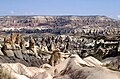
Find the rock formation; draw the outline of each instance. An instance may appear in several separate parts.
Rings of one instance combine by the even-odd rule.
[[[59,62],[60,64],[61,57],[62,59],[61,54],[59,50],[54,50],[50,58],[49,62],[51,66],[54,66],[58,64]]]
[[[0,26],[2,27],[1,31],[12,32],[12,31],[26,33],[46,33],[46,32],[58,34],[71,33],[75,34],[79,34],[96,35],[102,35],[115,34],[119,34],[120,21],[119,20],[115,20],[105,16],[1,16],[0,19]]]
[[[3,45],[1,49],[1,53],[0,54],[1,54],[0,59],[1,61],[0,62],[4,63],[7,62],[7,63],[9,62],[13,63],[14,62],[19,62],[26,65],[27,66],[33,66],[31,65],[36,66],[41,66],[39,65],[44,64],[42,59],[40,58],[37,59],[36,57],[38,57],[37,46],[36,48],[35,43],[33,39],[32,40],[32,36],[29,43],[30,46],[28,47],[29,48],[25,47],[25,42],[26,42],[22,36],[21,34],[17,33],[13,33],[9,36],[5,37]]]
[[[3,16],[1,17],[0,18],[0,28],[1,26],[0,33],[0,79],[7,79],[6,77],[11,78],[22,79],[104,79],[120,79],[120,62],[119,64],[120,56],[120,43],[119,45],[120,39],[120,21],[109,18],[105,16]],[[4,75],[7,77],[2,76]]]
[[[113,78],[118,79],[120,78],[119,73],[120,75],[120,72],[110,70],[105,67],[102,67],[102,63],[94,58],[92,57],[85,58],[88,60],[85,60],[85,61],[81,59],[78,55],[73,55],[69,58],[68,58],[64,61],[53,67],[52,67],[44,72],[43,73],[39,73],[31,78],[34,79],[39,79],[41,77],[44,79],[44,77],[42,76],[40,75],[44,75],[45,77],[45,73],[46,75],[50,75],[45,78],[49,79],[50,76],[50,79],[104,79],[102,78],[106,79],[108,78],[112,79]],[[93,65],[94,63],[94,67]],[[94,62],[95,61],[97,62]]]

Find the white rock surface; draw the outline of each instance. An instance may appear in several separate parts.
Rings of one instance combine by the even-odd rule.
[[[95,58],[91,56],[88,57],[84,58],[83,60],[88,64],[90,64],[87,66],[102,66],[104,64],[102,63],[98,60]]]
[[[120,79],[120,72],[114,71],[111,70],[106,68],[107,67],[102,67],[103,63],[102,63],[98,60],[93,57],[90,56],[86,58],[82,59],[77,55],[75,54],[73,55],[60,63],[57,65],[52,67],[48,64],[43,64],[43,65],[39,67],[41,68],[33,67],[27,67],[19,63],[1,63],[1,65],[5,71],[11,72],[11,74],[10,75],[14,77],[12,78],[21,79]],[[46,68],[47,66],[47,70]]]

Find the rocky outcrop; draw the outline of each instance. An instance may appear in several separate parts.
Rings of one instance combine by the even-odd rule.
[[[77,54],[73,54],[75,55],[72,55],[68,58],[61,62],[55,66],[51,66],[47,64],[43,64],[40,68],[36,67],[26,67],[25,65],[18,63],[0,63],[0,75],[1,73],[0,77],[1,79],[5,77],[5,79],[9,76],[9,79],[14,79],[12,78],[19,79],[104,79],[102,78],[107,79],[114,79],[112,78],[117,79],[119,79],[120,77],[120,72],[111,70],[103,66],[103,63],[102,63],[98,60],[93,57],[91,57],[91,56],[84,59],[80,58]]]
[[[0,52],[1,50],[0,57],[0,63],[14,63],[18,62],[23,64],[27,66],[36,66],[38,67],[46,62],[47,61],[43,59],[45,58],[40,58],[37,53],[38,53],[37,50],[37,48],[35,48],[35,43],[32,43],[35,41],[32,39],[30,39],[29,46],[27,47],[26,48],[22,40],[25,38],[20,37],[22,38],[18,38],[18,36],[21,34],[17,33],[14,33],[9,36],[7,37],[9,38],[8,41],[5,37],[4,42],[0,49],[1,49]]]
[[[2,16],[0,17],[0,21],[1,25],[0,26],[49,26],[53,27],[56,26],[54,27],[59,26],[82,26],[95,24],[100,23],[105,23],[105,22],[109,24],[107,25],[113,24],[114,26],[115,22],[117,25],[117,21],[114,20],[105,16]]]
[[[112,79],[114,78],[115,79],[119,79],[120,78],[119,74],[120,74],[119,72],[112,71],[108,69],[104,68],[96,67],[90,67],[92,68],[88,67],[82,67],[84,68],[79,68],[76,70],[70,70],[70,73],[68,69],[68,71],[65,71],[64,76],[62,73],[62,75],[55,78],[53,79],[109,79],[107,78]]]
[[[120,78],[119,73],[120,75],[120,72],[110,70],[105,67],[102,67],[101,62],[92,57],[85,58],[89,60],[84,61],[83,59],[82,59],[77,55],[73,55],[69,58],[68,58],[64,61],[54,67],[52,67],[44,72],[43,73],[39,73],[31,78],[34,79],[39,79],[40,77],[44,79],[45,78],[50,79],[48,78],[52,79],[50,78],[55,79],[101,79],[105,78],[103,79],[108,79],[108,78],[110,79],[115,78],[113,79],[118,79]],[[94,64],[93,63],[97,65],[95,66],[91,65]],[[91,63],[89,62],[87,61],[91,61]],[[97,62],[94,62],[95,61]]]
[[[120,27],[120,21],[115,20],[105,16],[1,16],[0,19],[0,26],[3,28],[0,30],[9,32],[14,31],[18,32],[33,33],[42,33],[46,32],[58,34],[67,33],[80,33],[85,34],[83,33],[88,34],[88,33],[91,34],[109,34],[111,33],[118,34],[119,30],[118,28]]]
[[[23,60],[23,59],[28,62],[32,65],[39,66],[42,60],[46,60],[44,61],[49,62],[50,57],[53,51],[57,49],[61,51],[60,52],[64,53],[63,56],[65,58],[69,57],[70,55],[74,53],[78,54],[81,58],[86,58],[84,57],[92,56],[100,60],[110,57],[120,56],[119,49],[119,36],[89,36],[85,35],[87,36],[68,35],[52,35],[54,36],[47,34],[49,35],[42,35],[40,36],[36,34],[32,34],[34,35],[30,37],[28,36],[22,37],[19,39],[20,43],[18,45],[17,42],[12,42],[11,44],[11,37],[6,37],[10,39],[5,39],[5,40],[1,47],[1,55],[4,55],[8,57],[9,58],[13,58],[11,57],[18,59]],[[36,61],[35,65],[30,63],[33,62]],[[39,63],[37,63],[38,61],[40,62]],[[34,57],[35,59],[35,60],[33,59]],[[39,61],[39,57],[40,59],[40,61]]]
[[[35,67],[26,67],[25,65],[18,63],[11,63],[7,64],[9,63],[3,63],[5,64],[0,64],[0,69],[2,72],[0,74],[1,74],[0,78],[3,79],[5,76],[5,79],[29,79],[37,73],[39,73],[37,72],[41,73],[45,71],[45,69],[43,69]],[[10,78],[7,77],[8,75],[9,77]]]
[[[108,67],[108,68],[118,71],[120,71],[120,56],[115,56],[117,57],[110,57],[103,60],[102,59],[102,63]]]
[[[119,24],[119,22],[110,18],[109,18],[105,16],[2,16],[0,17],[1,21],[0,22],[2,27],[4,25],[8,26],[6,25],[11,26],[48,26],[46,25],[54,27],[55,25],[55,27],[58,26],[83,26],[87,25],[98,24],[98,26],[101,22],[101,25],[107,23],[106,25],[114,26],[112,25],[117,24],[115,25]]]
[[[29,35],[24,37],[22,35],[21,38],[17,39],[16,34],[10,34],[12,35],[8,35],[8,39],[4,39],[4,43],[1,44],[1,52],[4,53],[0,55],[0,63],[21,63],[25,65],[24,67],[26,68],[23,68],[31,71],[29,72],[38,73],[31,76],[34,79],[39,79],[40,77],[44,79],[46,78],[57,79],[57,78],[60,79],[64,78],[73,79],[84,77],[89,79],[89,75],[91,79],[94,77],[97,79],[99,79],[97,75],[103,72],[104,74],[101,75],[105,78],[106,78],[105,73],[108,73],[109,75],[116,76],[116,79],[118,78],[119,79],[119,77],[117,74],[119,70],[119,58],[115,59],[112,59],[113,61],[110,60],[109,63],[103,62],[103,63],[98,60],[102,60],[106,58],[118,56],[119,54],[119,36],[95,36],[81,36],[63,35],[49,36],[51,35],[46,36],[42,35],[41,37],[37,37],[36,35],[30,36]],[[31,67],[39,67],[46,70],[45,72],[40,73],[36,71],[38,69],[36,68],[28,68],[28,66]],[[17,74],[18,77],[22,77],[21,74],[18,73],[11,74],[16,77],[16,74]],[[58,50],[55,55],[55,53],[52,51],[55,51],[56,48]],[[111,70],[113,70],[118,70],[115,72]],[[52,66],[51,66],[49,65],[50,63]],[[51,64],[51,63],[53,63],[53,65]],[[9,66],[8,64],[7,68]],[[109,69],[106,68],[108,67]]]

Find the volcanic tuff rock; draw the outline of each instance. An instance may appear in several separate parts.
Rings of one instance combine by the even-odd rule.
[[[10,32],[12,31],[28,33],[45,33],[45,32],[58,34],[69,33],[75,33],[75,34],[79,32],[81,35],[81,33],[84,34],[84,33],[86,34],[90,33],[89,34],[119,34],[120,21],[119,20],[115,20],[105,16],[1,16],[0,19],[0,23],[1,31],[10,31]]]
[[[0,19],[0,26],[10,27],[11,26],[18,26],[16,27],[23,26],[46,26],[51,27],[64,26],[75,27],[80,26],[84,26],[88,25],[93,26],[117,26],[117,27],[120,26],[120,21],[115,20],[107,17],[105,16],[1,16]]]

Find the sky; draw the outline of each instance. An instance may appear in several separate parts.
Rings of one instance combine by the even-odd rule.
[[[80,16],[101,15],[107,16],[115,19],[120,19],[120,0],[0,0],[0,16],[13,15],[78,15]]]

